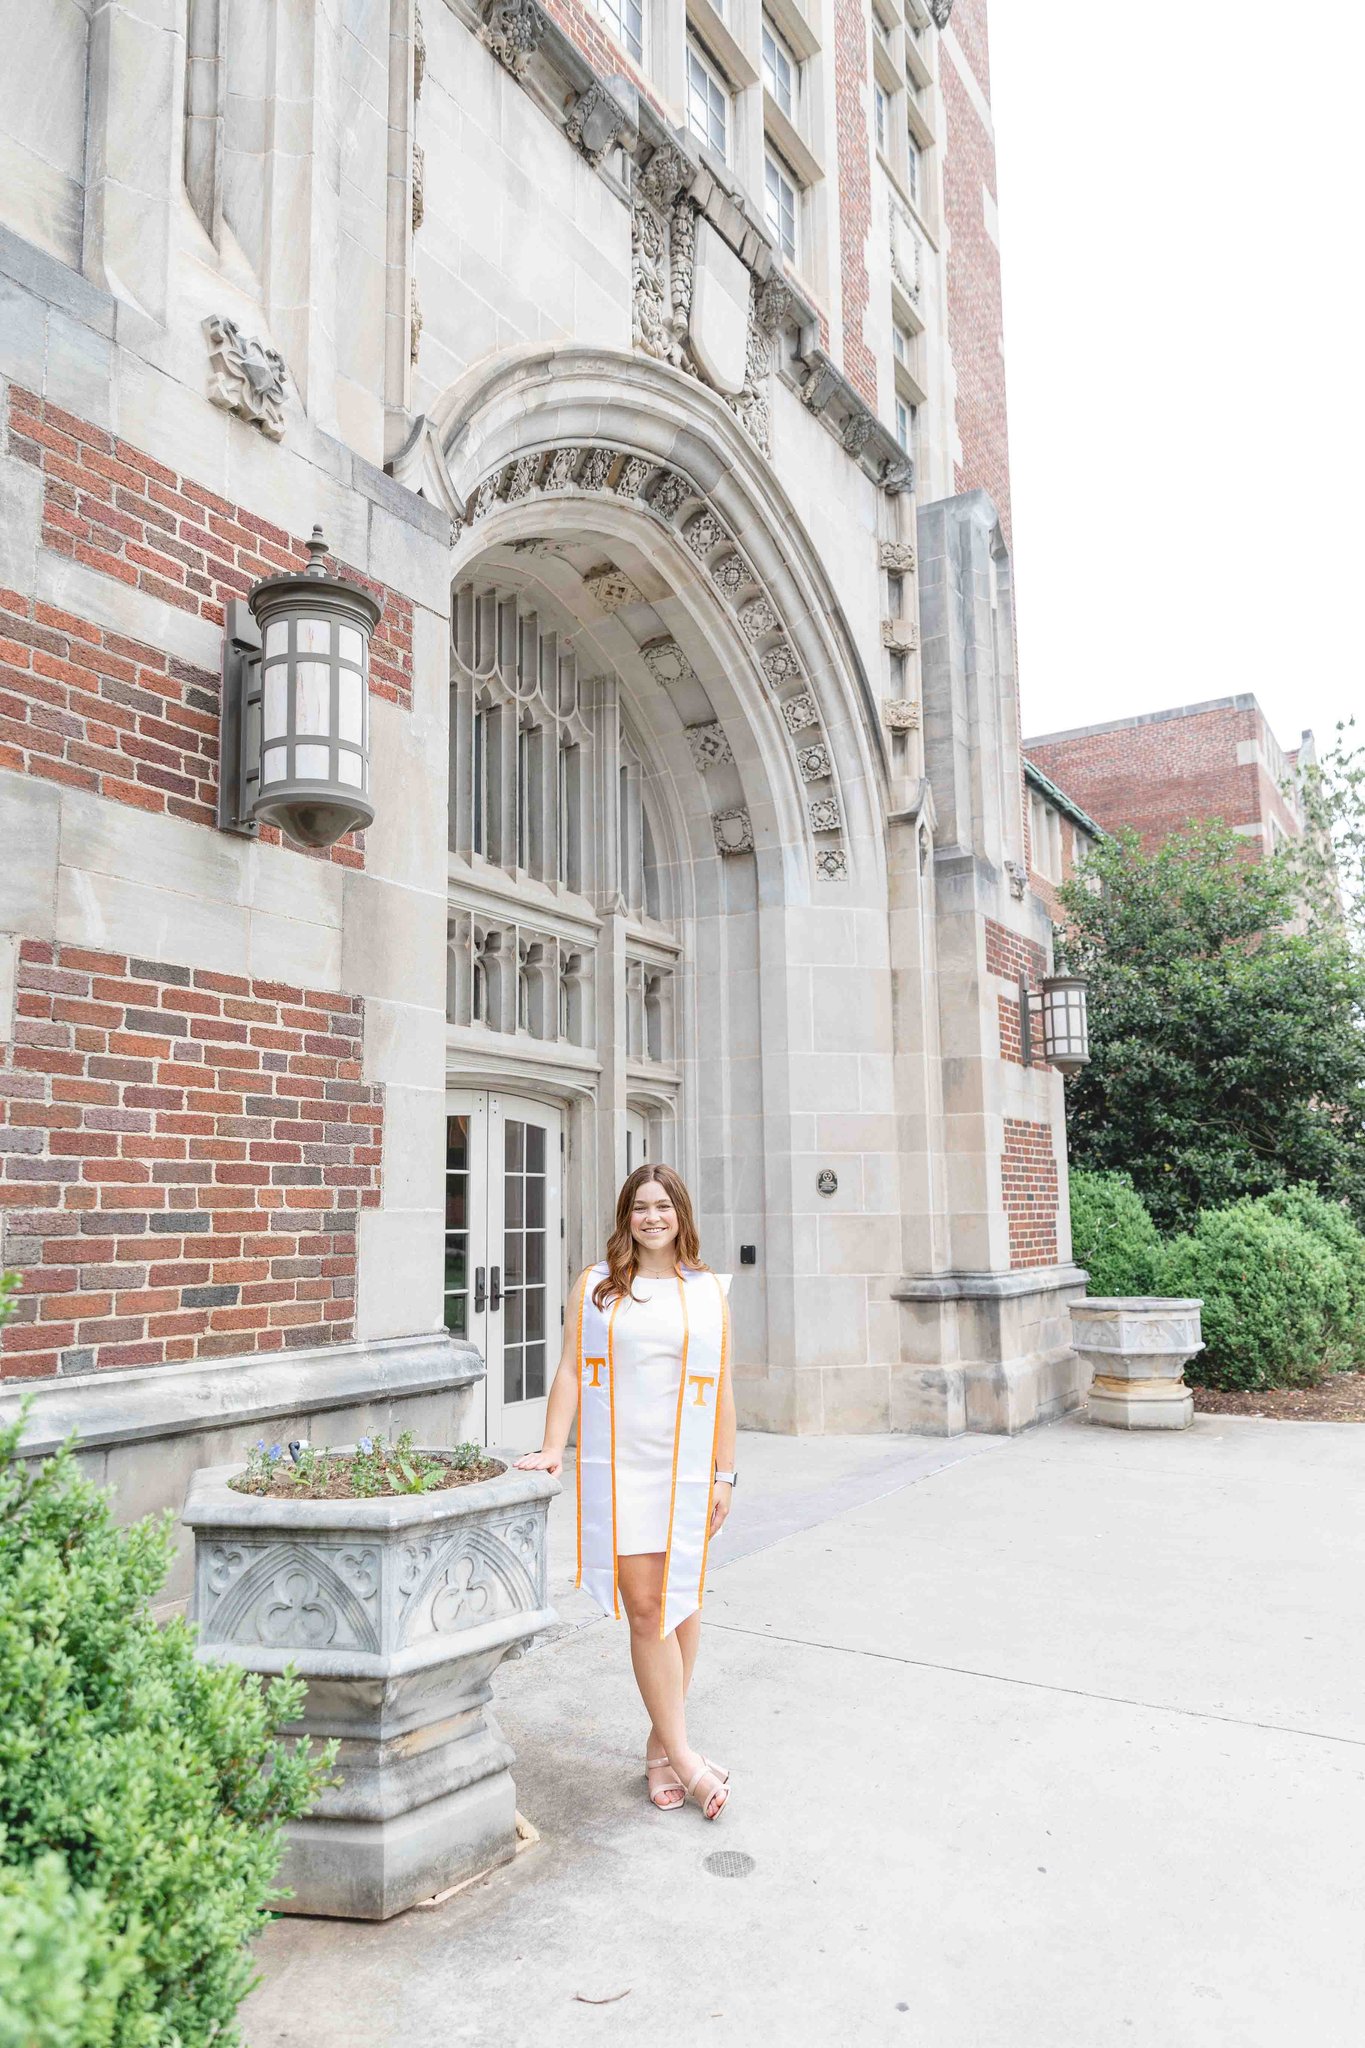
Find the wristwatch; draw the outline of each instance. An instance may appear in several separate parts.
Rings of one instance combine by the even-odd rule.
[[[733,1471],[723,1471],[717,1468],[715,1472],[715,1481],[727,1483],[734,1489],[737,1481],[737,1473]]]

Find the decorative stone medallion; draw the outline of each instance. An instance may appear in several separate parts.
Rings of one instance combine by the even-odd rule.
[[[712,821],[717,851],[725,856],[754,851],[755,845],[750,818],[746,808],[713,814]]]
[[[235,322],[225,316],[207,315],[202,324],[209,343],[211,375],[207,392],[211,402],[260,429],[266,437],[278,443],[285,437],[284,407],[286,368],[283,357],[258,339],[244,336]]]
[[[781,708],[782,715],[789,732],[794,734],[818,725],[818,712],[813,697],[807,692],[783,701]]]
[[[643,594],[627,575],[615,565],[609,563],[589,571],[583,580],[586,589],[605,612],[613,615],[626,607],[641,602]]]
[[[914,650],[919,644],[918,625],[912,617],[884,618],[881,623],[882,645],[893,652],[906,652]]]
[[[918,701],[909,699],[886,699],[882,705],[882,719],[887,728],[892,731],[909,731],[918,729],[921,722],[921,708]]]
[[[709,767],[729,763],[734,759],[729,740],[721,723],[717,721],[687,728],[687,737],[695,767],[704,774]]]
[[[831,774],[831,762],[828,749],[823,741],[797,748],[797,766],[804,781],[812,782],[826,778]]]
[[[840,830],[843,822],[840,805],[837,797],[831,795],[813,800],[808,806],[812,829],[819,832]]]
[[[684,680],[696,680],[696,673],[686,653],[675,640],[662,640],[641,648],[642,657],[657,682],[666,687]]]

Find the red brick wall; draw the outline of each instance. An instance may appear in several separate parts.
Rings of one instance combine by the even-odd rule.
[[[869,18],[865,0],[834,0],[834,45],[840,252],[840,277],[843,330],[842,367],[849,381],[874,410],[877,403],[876,360],[866,338],[864,325],[870,294],[865,248],[871,228],[871,124],[867,93]]]
[[[997,507],[1007,545],[1010,541],[1011,515],[999,253],[986,228],[982,186],[998,197],[993,141],[976,113],[951,53],[944,48],[939,63],[947,127],[943,169],[944,214],[949,236],[947,271],[948,331],[956,380],[956,421],[962,452],[954,473],[957,491],[985,488]],[[988,93],[984,0],[953,15],[950,24],[971,63],[976,82]]]
[[[16,1318],[0,1333],[0,1373],[24,1377],[343,1341],[353,1334],[357,1214],[379,1202],[383,1089],[362,1079],[363,1002],[357,998],[25,940],[19,952],[14,1037],[0,1065],[0,1205],[6,1219],[6,1260],[25,1274]]]
[[[1220,819],[1231,826],[1265,822],[1273,816],[1288,836],[1298,837],[1299,827],[1265,768],[1256,763],[1237,764],[1238,741],[1261,739],[1265,723],[1256,707],[1224,706],[1051,741],[1025,743],[1029,758],[1102,826],[1112,831],[1133,827],[1149,851],[1196,820]]]
[[[985,923],[987,973],[1002,975],[1016,982],[1021,973],[1026,973],[1034,985],[1047,970],[1047,954],[1042,946],[1015,933],[995,920],[987,919]]]
[[[221,624],[227,598],[245,597],[253,582],[307,565],[305,542],[160,464],[135,447],[15,386],[9,391],[8,452],[43,472],[43,544],[180,609]],[[410,708],[412,685],[412,607],[411,600],[340,564],[334,565],[380,600],[384,609],[371,646],[370,687],[373,694]]]
[[[629,77],[645,100],[658,112],[667,118],[668,112],[653,84],[637,66],[623,44],[617,42],[595,11],[580,0],[541,0],[546,13],[575,45],[603,79],[620,74]]]
[[[1060,1192],[1050,1124],[1008,1117],[1004,1121],[1004,1148],[1002,1160],[1003,1199],[1008,1221],[1011,1269],[1055,1265],[1058,1257],[1057,1220]]]

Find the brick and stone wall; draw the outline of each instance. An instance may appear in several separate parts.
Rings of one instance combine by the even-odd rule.
[[[1280,792],[1277,768],[1284,759],[1253,696],[1243,696],[1029,740],[1025,744],[1029,758],[1103,827],[1113,832],[1131,826],[1149,851],[1193,822],[1218,819],[1268,849],[1274,829],[1291,838],[1299,836],[1300,823]]]
[[[833,25],[839,214],[839,253],[842,320],[842,367],[850,382],[874,409],[877,402],[877,365],[864,328],[870,295],[866,248],[871,222],[870,114],[868,76],[868,15],[863,0],[834,0]]]
[[[986,0],[958,0],[942,42],[941,81],[946,119],[943,177],[943,207],[948,236],[947,281],[948,332],[956,383],[955,419],[959,449],[955,467],[957,490],[986,489],[996,506],[1007,545],[1011,535],[1011,518],[1000,262],[995,215],[998,194],[993,133],[989,125],[989,81]]]
[[[32,1377],[341,1341],[354,1332],[357,1213],[379,1203],[383,1089],[362,1079],[363,1002],[355,997],[28,940],[18,945],[13,1036],[0,1061],[0,1208],[4,1211],[6,1258],[25,1275],[15,1318],[0,1333],[0,1375]]]
[[[1008,1224],[1011,1269],[1056,1265],[1058,1256],[1057,1220],[1060,1197],[1059,1177],[1050,1123],[1006,1116],[1003,1127],[1002,1186]]]

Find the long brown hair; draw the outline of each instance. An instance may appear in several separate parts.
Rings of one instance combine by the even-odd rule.
[[[678,1220],[678,1233],[674,1248],[677,1264],[690,1269],[702,1268],[699,1237],[690,1195],[680,1176],[670,1166],[645,1162],[628,1174],[618,1194],[614,1226],[606,1250],[607,1275],[599,1280],[591,1292],[594,1305],[601,1311],[610,1299],[633,1294],[633,1283],[638,1267],[638,1248],[631,1232],[630,1221],[636,1195],[643,1183],[658,1182],[670,1199]]]

